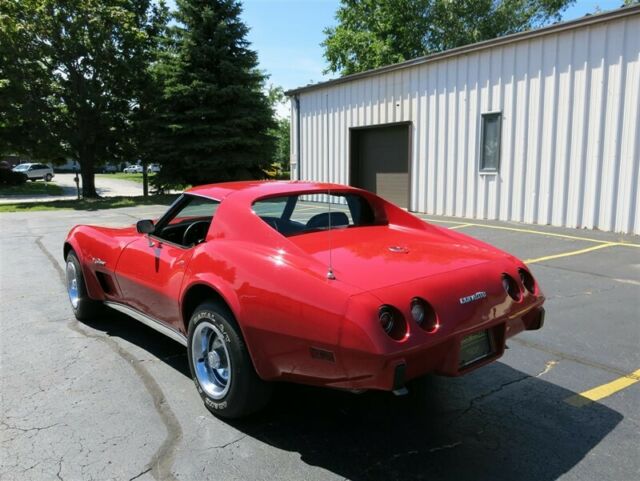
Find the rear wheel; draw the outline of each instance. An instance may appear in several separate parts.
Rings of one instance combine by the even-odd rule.
[[[254,368],[243,338],[234,318],[227,308],[217,303],[206,302],[197,307],[190,320],[188,342],[188,355],[190,370],[198,391],[208,409],[217,416],[227,418],[239,418],[257,411],[266,405],[271,395],[271,386],[259,378]]]
[[[46,182],[50,182],[52,179],[52,175],[49,173],[47,173],[44,178],[44,179]]]
[[[66,285],[72,309],[76,318],[82,321],[87,320],[97,315],[102,307],[102,303],[89,298],[80,263],[74,251],[70,251],[66,258]]]

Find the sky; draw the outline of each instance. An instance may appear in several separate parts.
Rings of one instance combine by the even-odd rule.
[[[250,29],[249,40],[258,54],[261,69],[270,75],[269,83],[282,86],[285,90],[329,79],[337,75],[322,73],[327,65],[323,56],[323,50],[320,44],[324,38],[323,29],[336,24],[335,13],[339,5],[339,0],[244,0],[242,18]],[[563,20],[571,20],[599,10],[604,11],[617,8],[622,4],[622,0],[582,1],[578,0],[563,13]]]

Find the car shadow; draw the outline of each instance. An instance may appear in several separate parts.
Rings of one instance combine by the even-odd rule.
[[[271,402],[265,410],[246,419],[226,422],[256,440],[279,449],[298,453],[305,464],[322,468],[344,478],[355,480],[519,480],[536,481],[555,480],[572,469],[620,423],[624,416],[602,404],[594,403],[581,408],[572,407],[565,400],[576,393],[536,377],[528,375],[501,362],[497,362],[461,378],[443,378],[432,376],[411,384],[409,396],[397,397],[389,393],[371,392],[360,394],[288,384],[278,384]],[[185,348],[123,315],[114,313],[109,319],[87,323],[92,327],[139,346],[186,376],[190,377]]]

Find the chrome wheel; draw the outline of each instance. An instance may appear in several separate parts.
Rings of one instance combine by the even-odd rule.
[[[66,266],[66,273],[67,287],[69,298],[73,308],[76,309],[79,303],[79,293],[78,284],[79,282],[78,275],[75,264],[69,259]]]
[[[225,338],[219,328],[210,322],[204,321],[197,325],[193,334],[191,349],[192,361],[197,380],[202,389],[210,396],[215,399],[221,399],[227,394],[231,383],[231,361]]]

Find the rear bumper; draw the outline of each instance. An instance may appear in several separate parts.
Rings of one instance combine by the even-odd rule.
[[[355,390],[367,390],[371,389],[388,391],[401,388],[405,382],[432,373],[447,376],[461,376],[498,359],[504,354],[506,339],[526,330],[538,330],[544,325],[545,309],[539,306],[518,317],[497,320],[491,324],[483,326],[475,331],[467,331],[453,334],[435,345],[424,347],[417,347],[390,355],[371,354],[359,352],[341,352],[347,370],[351,375],[348,379],[330,384],[334,387]],[[461,367],[460,350],[462,340],[466,335],[487,329],[492,347],[491,354],[470,364]]]

